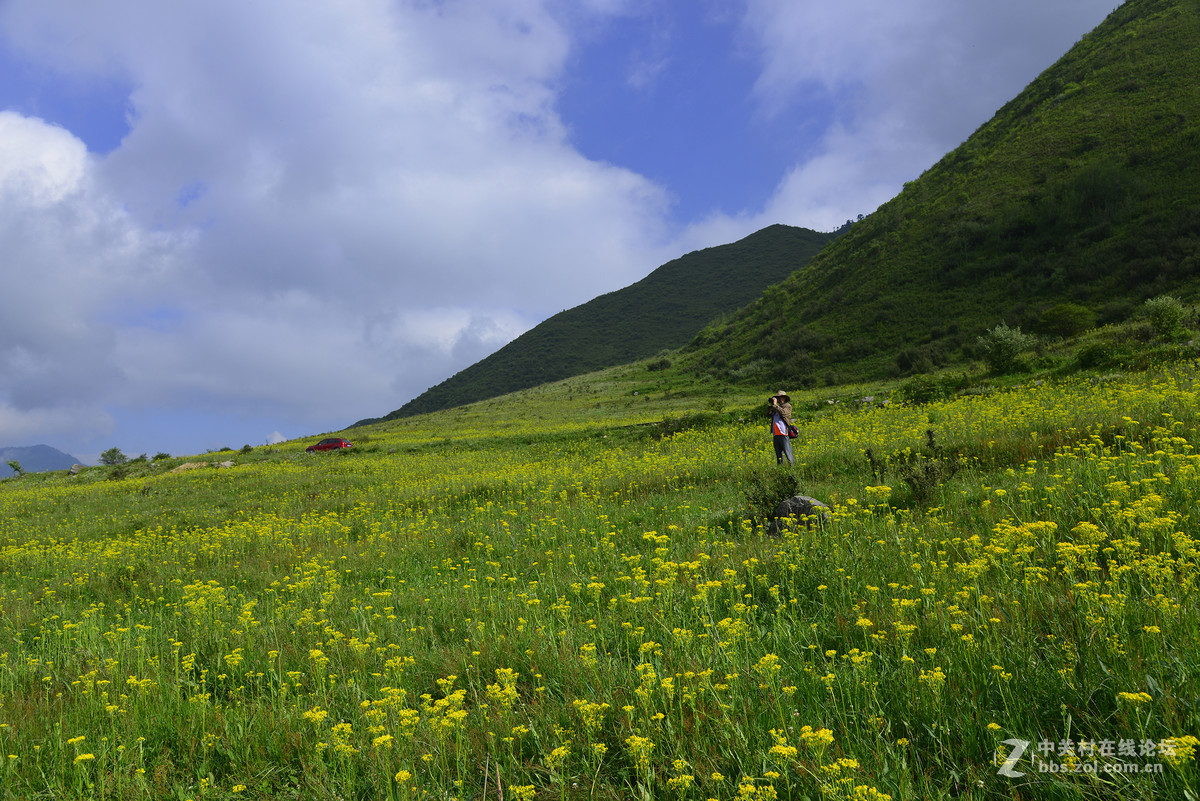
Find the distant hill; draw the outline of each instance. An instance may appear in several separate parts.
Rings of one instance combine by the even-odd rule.
[[[491,355],[442,382],[381,419],[390,420],[449,408],[644,358],[684,345],[709,323],[742,307],[802,266],[838,235],[783,225],[773,225],[734,243],[693,252],[664,264],[641,281],[551,317]],[[374,419],[361,421],[356,426],[379,421]]]
[[[725,379],[751,374],[771,385],[797,386],[922,371],[971,356],[978,335],[1002,322],[1032,333],[1048,329],[1064,303],[1099,323],[1127,318],[1145,299],[1169,292],[1188,302],[1200,298],[1200,6],[1193,0],[1128,0],[961,145],[773,290],[728,319],[706,329],[687,348],[683,359],[697,371]]]
[[[80,462],[80,460],[68,454],[46,445],[37,445],[26,447],[10,447],[0,448],[0,478],[11,477],[14,473],[7,463],[12,460],[18,461],[25,472],[37,472],[65,470]]]

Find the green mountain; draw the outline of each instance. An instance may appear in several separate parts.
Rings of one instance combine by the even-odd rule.
[[[1002,322],[1029,332],[1060,333],[1064,308],[1075,314],[1076,326],[1122,320],[1147,298],[1170,292],[1185,302],[1200,295],[1200,4],[1194,0],[1128,0],[961,145],[772,291],[723,322],[705,329],[687,348],[683,359],[698,371],[724,378],[752,375],[761,380],[810,384],[909,373],[971,357],[977,336]]]
[[[734,243],[693,252],[664,264],[640,281],[549,318],[489,356],[430,389],[382,419],[395,419],[449,408],[648,357],[686,344],[707,324],[744,306],[800,267],[838,235],[775,224]],[[379,420],[363,420],[357,426]]]

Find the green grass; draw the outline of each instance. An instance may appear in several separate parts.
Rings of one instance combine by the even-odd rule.
[[[1116,755],[1117,745],[1196,736],[1200,619],[1196,605],[1200,426],[1194,372],[1183,364],[1142,373],[1010,379],[959,376],[969,392],[924,405],[903,405],[898,384],[791,392],[801,429],[795,469],[776,468],[760,408],[769,390],[743,390],[641,363],[453,410],[354,430],[353,452],[304,455],[309,440],[202,458],[236,464],[169,473],[185,459],[135,465],[118,481],[110,469],[25,476],[0,482],[0,787],[8,798],[472,798],[505,797],[834,798],[1184,798],[1199,776],[1187,739],[1172,758]],[[1096,773],[1040,772],[1026,753],[1018,779],[997,774],[1009,740],[1113,740]],[[794,487],[831,505],[830,523],[768,539],[761,531],[772,496]],[[1105,773],[1123,767],[1161,766],[1161,774]]]

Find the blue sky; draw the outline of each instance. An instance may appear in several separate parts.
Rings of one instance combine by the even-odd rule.
[[[730,13],[695,12],[704,5],[669,4],[656,7],[645,15],[614,18],[584,44],[569,64],[558,106],[569,128],[569,139],[584,156],[624,166],[670,189],[673,219],[681,225],[713,213],[737,214],[757,210],[798,154],[814,148],[833,118],[834,104],[815,86],[803,102],[767,111],[753,94],[760,65],[749,38]]]
[[[1019,0],[1001,5],[938,0],[811,2],[807,0],[443,0],[205,2],[6,0],[0,4],[0,371],[0,446],[48,444],[87,460],[114,445],[129,453],[191,453],[322,433],[394,409],[553,314],[628,284],[681,253],[735,240],[774,222],[826,230],[876,208],[959,143],[1114,8],[1114,0]]]
[[[89,150],[101,155],[116,148],[129,129],[126,117],[127,100],[131,87],[112,77],[66,76],[57,73],[50,67],[19,55],[9,43],[0,40],[0,108],[52,122],[73,132],[87,143]]]

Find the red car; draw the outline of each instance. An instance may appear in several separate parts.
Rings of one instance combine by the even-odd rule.
[[[351,448],[352,444],[347,440],[342,438],[326,438],[313,445],[307,447],[305,451],[310,453],[314,452],[347,449]]]

